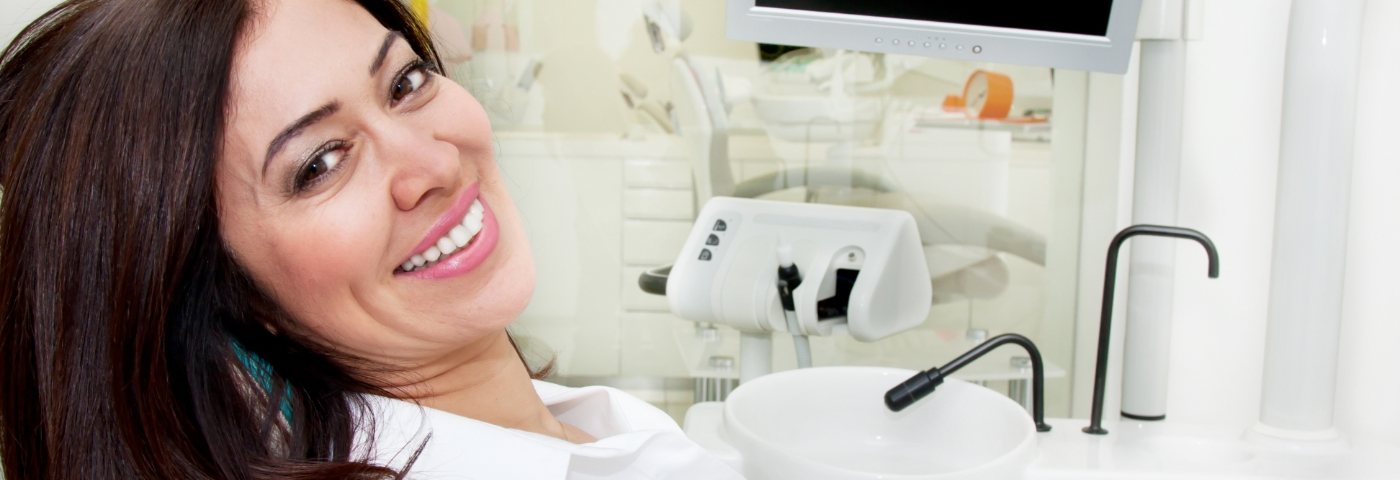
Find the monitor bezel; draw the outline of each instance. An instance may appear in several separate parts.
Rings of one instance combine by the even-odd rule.
[[[1142,0],[1113,0],[1106,35],[1100,36],[915,20],[785,9],[755,6],[757,0],[726,0],[727,35],[733,39],[775,44],[926,56],[971,61],[1027,65],[1122,74],[1128,70]]]

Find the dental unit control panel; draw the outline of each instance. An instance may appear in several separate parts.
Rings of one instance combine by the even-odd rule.
[[[728,326],[747,333],[786,332],[796,335],[827,335],[844,332],[861,341],[874,341],[922,324],[930,311],[932,294],[927,265],[913,218],[905,211],[717,197],[706,203],[667,279],[666,293],[672,312],[687,320]],[[779,265],[794,265],[803,279],[791,292],[796,324],[789,327],[779,292]]]

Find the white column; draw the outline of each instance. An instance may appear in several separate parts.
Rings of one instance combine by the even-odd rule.
[[[1352,177],[1349,243],[1339,357],[1335,425],[1355,445],[1383,442],[1400,446],[1400,412],[1393,405],[1400,405],[1400,381],[1385,381],[1396,378],[1395,366],[1400,364],[1400,349],[1395,348],[1395,339],[1400,338],[1400,325],[1394,312],[1400,312],[1400,296],[1396,295],[1396,271],[1400,264],[1400,250],[1395,247],[1395,239],[1400,238],[1400,217],[1394,210],[1400,203],[1400,163],[1395,161],[1395,112],[1400,110],[1400,65],[1393,52],[1400,50],[1400,30],[1393,27],[1400,23],[1400,2],[1373,2],[1366,5],[1358,83],[1355,152]]]
[[[1180,240],[1142,236],[1134,238],[1130,246],[1124,337],[1121,412],[1139,418],[1165,417],[1176,250]],[[1133,223],[1176,226],[1179,189],[1184,93],[1185,41],[1176,40],[1142,40],[1141,47],[1139,110],[1133,204]]]
[[[1259,432],[1287,438],[1316,439],[1334,438],[1333,412],[1346,250],[1360,32],[1365,0],[1293,0],[1285,67],[1283,114],[1268,325]]]
[[[741,332],[740,345],[740,382],[743,383],[767,374],[772,373],[772,334],[768,332],[753,333],[749,332]]]

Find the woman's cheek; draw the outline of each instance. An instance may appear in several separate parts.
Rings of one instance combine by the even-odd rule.
[[[318,309],[324,308],[323,302],[329,302],[349,290],[352,285],[375,281],[378,265],[387,264],[382,240],[387,226],[374,227],[379,218],[363,207],[350,207],[317,214],[317,218],[287,222],[300,227],[290,231],[271,247],[280,277],[285,278],[283,289],[285,293],[284,303],[296,305],[310,304]],[[386,270],[382,275],[391,275],[393,270]]]

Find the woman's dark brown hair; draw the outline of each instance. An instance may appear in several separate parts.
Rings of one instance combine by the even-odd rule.
[[[352,363],[287,332],[288,319],[237,265],[221,241],[214,192],[214,172],[229,107],[230,73],[241,34],[257,16],[254,0],[74,0],[55,8],[24,30],[0,56],[0,364],[0,451],[5,477],[16,479],[73,478],[309,478],[396,477],[396,473],[352,459],[362,393],[381,393],[350,371]],[[388,29],[401,31],[422,57],[438,61],[422,29],[398,0],[356,0]]]

